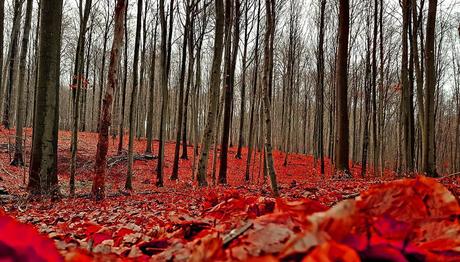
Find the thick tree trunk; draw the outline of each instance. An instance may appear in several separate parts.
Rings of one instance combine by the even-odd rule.
[[[114,91],[118,85],[118,65],[121,55],[121,46],[123,41],[124,23],[123,25],[126,5],[126,0],[117,0],[114,17],[115,15],[114,35],[110,58],[110,62],[108,72],[108,86],[107,86],[103,101],[99,126],[100,127],[99,131],[95,167],[95,175],[92,187],[92,195],[96,200],[100,200],[104,198],[105,176],[107,162],[107,158],[109,137],[109,128],[111,124],[111,107]]]
[[[217,111],[219,95],[219,90],[221,79],[221,69],[223,45],[224,25],[224,7],[223,0],[215,0],[215,5],[216,19],[215,26],[214,49],[209,90],[209,105],[207,115],[206,123],[202,139],[200,156],[197,169],[197,178],[200,186],[207,186],[206,173],[208,162],[208,155],[210,146],[214,135],[216,118],[215,114]]]
[[[57,172],[58,136],[59,116],[58,112],[59,108],[59,92],[61,37],[62,9],[63,0],[41,0],[40,37],[38,76],[34,114],[34,124],[28,186],[28,191],[33,194],[41,194],[57,196],[59,193]]]
[[[336,65],[336,127],[335,154],[336,163],[335,164],[337,170],[346,176],[350,176],[348,159],[349,151],[349,130],[347,100],[348,78],[347,73],[348,67],[347,68],[349,25],[349,0],[339,0],[339,22],[338,45]]]

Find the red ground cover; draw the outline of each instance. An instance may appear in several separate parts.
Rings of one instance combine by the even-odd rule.
[[[129,194],[123,190],[126,169],[123,161],[110,169],[107,181],[108,199],[97,203],[86,197],[90,190],[95,149],[95,134],[81,133],[77,180],[77,199],[65,198],[57,202],[27,202],[23,193],[23,169],[8,166],[8,153],[0,151],[0,186],[5,188],[14,196],[2,204],[0,219],[0,261],[6,257],[23,261],[115,261],[119,260],[154,261],[280,261],[460,261],[460,210],[458,202],[459,182],[456,177],[434,180],[421,177],[394,181],[394,174],[386,170],[385,177],[358,178],[359,166],[352,168],[356,178],[349,180],[332,180],[329,174],[322,178],[316,174],[312,158],[304,155],[291,155],[287,167],[282,166],[284,154],[275,151],[275,163],[282,196],[275,200],[259,169],[259,157],[255,164],[251,184],[244,183],[245,159],[229,158],[229,185],[198,188],[191,180],[192,160],[180,160],[180,182],[169,181],[173,157],[173,144],[168,143],[166,149],[165,188],[156,188],[154,168],[157,160],[135,162],[134,191]],[[69,132],[61,132],[59,164],[61,190],[66,193],[68,180]],[[145,141],[136,141],[136,151],[143,154]],[[115,141],[111,146],[110,156],[115,155]],[[0,139],[3,144],[7,139],[5,134]],[[230,148],[230,155],[235,155],[235,148]]]

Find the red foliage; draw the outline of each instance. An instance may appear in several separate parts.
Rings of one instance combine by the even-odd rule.
[[[68,227],[56,227],[64,231],[81,231],[80,239],[86,239],[93,253],[69,247],[63,252],[65,261],[80,261],[134,259],[138,261],[152,260],[199,261],[234,260],[261,261],[381,261],[458,261],[460,257],[460,207],[458,202],[448,190],[433,179],[421,177],[386,183],[372,188],[362,193],[355,199],[345,200],[328,209],[320,203],[307,199],[291,201],[243,195],[233,190],[217,193],[204,193],[201,212],[195,218],[177,210],[167,209],[170,213],[169,221],[161,225],[147,218],[143,220],[132,211],[120,219],[136,221],[114,231],[113,228],[72,218]],[[58,261],[62,260],[51,241],[40,236],[32,226],[20,224],[3,214],[0,218],[0,253],[10,258],[20,258],[26,261]],[[139,205],[143,206],[135,196],[131,196]],[[142,225],[150,231],[143,231],[138,225]],[[102,213],[96,213],[97,218],[103,219]],[[53,235],[57,242],[59,238]]]
[[[13,219],[5,215],[0,215],[0,261],[50,261],[48,262],[57,261],[62,261],[62,258],[57,251],[52,241],[40,235],[32,226],[19,223]]]

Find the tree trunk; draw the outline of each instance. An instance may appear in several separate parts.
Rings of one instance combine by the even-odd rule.
[[[107,160],[109,133],[109,128],[111,124],[111,106],[113,98],[113,94],[118,84],[118,66],[121,55],[120,51],[123,40],[124,24],[123,25],[126,5],[126,0],[117,0],[114,17],[115,16],[114,34],[110,58],[110,62],[108,72],[108,85],[105,93],[101,111],[102,113],[100,118],[98,139],[95,166],[95,175],[92,187],[92,196],[97,200],[101,200],[104,198],[105,176]]]
[[[24,109],[23,96],[25,84],[25,79],[28,47],[29,39],[29,35],[31,27],[31,22],[33,2],[32,0],[27,0],[26,7],[26,13],[23,32],[21,50],[20,56],[19,75],[19,81],[17,93],[16,114],[16,120],[15,151],[14,158],[11,164],[17,166],[21,166],[24,164],[23,157],[23,137],[24,115]]]
[[[252,155],[254,135],[255,135],[254,128],[254,113],[256,106],[256,99],[258,83],[259,59],[259,45],[260,23],[261,4],[259,0],[258,1],[257,9],[258,8],[256,36],[255,40],[254,53],[254,59],[255,63],[253,77],[253,83],[251,95],[251,104],[250,115],[248,139],[248,152],[245,173],[245,180],[248,181],[250,180],[250,168]]]
[[[6,1],[0,1],[0,94],[3,94],[3,64],[4,54],[3,56],[4,48],[4,13],[5,6],[4,8],[5,2]]]
[[[241,91],[240,95],[241,97],[239,127],[238,145],[237,152],[235,158],[242,159],[242,152],[244,132],[244,125],[246,110],[245,111],[246,95],[246,82],[247,60],[247,53],[248,45],[250,30],[248,30],[249,23],[248,14],[249,8],[248,1],[245,1],[244,25],[244,41],[242,59],[242,76]]]
[[[157,186],[162,187],[163,185],[164,152],[164,149],[166,137],[166,123],[168,120],[168,101],[169,97],[168,90],[168,81],[170,68],[171,50],[172,29],[173,17],[173,7],[174,1],[172,0],[170,3],[169,38],[167,39],[168,34],[165,13],[164,0],[160,0],[160,14],[161,36],[160,74],[161,78],[161,90],[162,96],[161,115],[159,131],[159,157],[157,167]]]
[[[435,49],[435,35],[437,0],[429,0],[429,4],[427,21],[426,34],[425,62],[426,74],[425,103],[424,135],[423,140],[424,142],[422,162],[423,170],[426,175],[433,177],[437,176],[435,156],[435,114],[434,105],[435,99],[434,95],[436,87]]]
[[[228,0],[226,2],[226,29],[225,42],[226,46],[225,63],[226,70],[225,79],[224,107],[222,136],[220,160],[219,175],[219,184],[227,184],[227,169],[228,155],[229,139],[231,127],[232,108],[234,88],[234,79],[239,43],[240,27],[239,23],[240,15],[240,4],[239,0],[235,0],[234,5]],[[232,37],[232,20],[234,25],[233,34],[233,40]]]
[[[347,73],[348,67],[347,68],[349,25],[349,0],[339,0],[339,22],[338,45],[336,65],[336,127],[335,154],[336,163],[335,164],[337,170],[347,177],[351,176],[350,175],[348,159],[349,151],[349,132],[347,100],[348,78]]]
[[[129,44],[128,33],[127,20],[128,14],[129,0],[127,0],[124,19],[124,25],[125,29],[124,33],[125,37],[124,56],[124,60],[123,83],[121,97],[121,106],[119,122],[119,134],[118,151],[117,149],[118,154],[121,154],[123,149],[124,137],[124,117],[126,102],[127,74],[128,76],[128,42]]]
[[[6,90],[5,91],[4,97],[3,118],[2,123],[5,128],[8,129],[10,128],[10,117],[11,103],[13,92],[14,82],[16,74],[15,66],[16,64],[18,45],[19,36],[21,24],[21,15],[23,0],[15,0],[14,4],[14,8],[13,23],[11,33],[11,38],[9,50],[8,73]]]
[[[147,140],[146,153],[152,153],[153,130],[153,121],[154,105],[155,107],[154,100],[155,87],[156,61],[156,49],[158,21],[158,17],[155,20],[155,29],[153,41],[153,49],[151,52],[152,59],[151,60],[149,91],[149,100],[147,120],[147,125],[146,130]]]
[[[92,0],[86,0],[85,3],[84,13],[82,15],[82,1],[80,1],[80,29],[78,39],[75,62],[74,73],[71,86],[72,90],[72,123],[71,146],[70,180],[69,182],[70,192],[71,195],[74,195],[75,191],[75,180],[77,156],[78,144],[79,118],[79,113],[81,89],[83,88],[84,83],[85,79],[83,78],[84,64],[85,39],[87,23],[89,18],[92,2]]]
[[[183,40],[181,59],[181,63],[179,83],[179,97],[177,114],[176,137],[172,174],[170,178],[172,180],[178,180],[179,160],[180,146],[181,140],[182,124],[186,125],[187,123],[183,123],[184,105],[184,85],[186,69],[188,38],[188,34],[191,33],[189,28],[190,20],[190,11],[191,7],[190,4],[190,0],[187,0],[186,5],[186,19],[184,27]]]
[[[326,0],[320,0],[320,20],[318,52],[317,69],[316,105],[316,112],[317,124],[316,131],[318,136],[317,139],[317,152],[320,159],[320,174],[324,176],[325,170],[324,157],[323,134],[324,124],[323,126],[324,106],[324,32],[325,16],[325,12]]]
[[[128,158],[127,177],[125,185],[125,190],[133,190],[132,184],[133,162],[134,158],[133,153],[133,147],[134,139],[136,128],[136,121],[135,111],[137,94],[138,90],[139,78],[138,72],[139,68],[139,54],[140,44],[142,16],[142,0],[138,0],[137,3],[138,7],[137,14],[137,19],[135,41],[134,51],[133,66],[133,83],[132,87],[130,104],[129,113],[129,131],[128,154]]]
[[[200,156],[197,169],[197,178],[200,186],[207,186],[206,173],[208,162],[208,155],[214,132],[216,119],[215,114],[217,111],[219,95],[219,90],[221,79],[221,69],[223,45],[224,23],[224,7],[223,0],[215,0],[215,9],[216,15],[214,45],[214,52],[212,64],[209,91],[209,105],[207,115],[206,123],[202,139]]]
[[[108,36],[110,24],[110,18],[109,3],[107,6],[107,13],[106,17],[104,33],[103,48],[101,66],[100,72],[99,87],[98,109],[97,110],[97,130],[99,133],[100,129],[99,125],[100,121],[102,104],[102,96],[104,84],[105,76],[104,77],[105,71],[106,57]]]
[[[264,132],[265,139],[264,143],[265,161],[269,177],[270,177],[272,190],[275,197],[279,195],[272,153],[271,114],[271,104],[270,93],[273,74],[271,69],[273,65],[273,45],[275,30],[275,0],[265,0],[266,10],[266,31],[264,43],[264,64],[263,87],[264,123],[265,121]]]
[[[41,0],[40,37],[38,76],[34,114],[34,125],[32,139],[32,148],[29,173],[28,189],[29,193],[39,195],[43,194],[48,195],[55,196],[59,194],[57,171],[57,151],[59,116],[58,112],[59,108],[60,70],[61,34],[62,12],[63,0]]]

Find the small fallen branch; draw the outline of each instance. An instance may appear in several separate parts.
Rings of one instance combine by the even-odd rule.
[[[122,154],[114,156],[109,158],[107,162],[107,166],[110,168],[122,162],[127,162],[128,160],[128,155],[126,151],[123,151]],[[159,158],[155,155],[145,154],[137,154],[135,155],[134,156],[134,160],[139,161],[146,161],[153,160]]]
[[[455,176],[460,175],[460,172],[456,172],[456,173],[451,174],[441,177],[435,179],[440,180],[447,178],[449,178]]]
[[[231,230],[223,239],[223,245],[224,247],[228,246],[231,242],[243,234],[253,226],[253,222],[250,221],[246,223],[246,224],[239,228]]]

